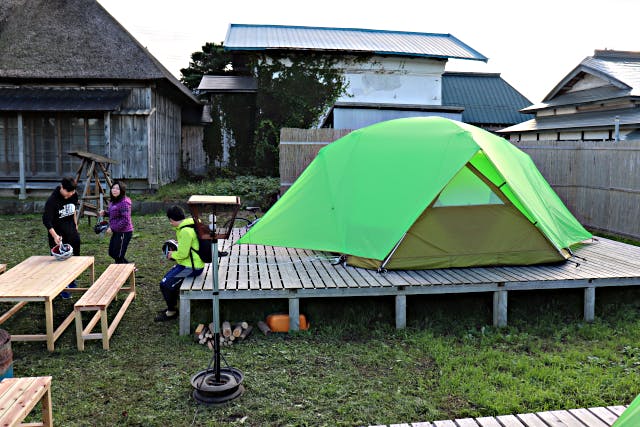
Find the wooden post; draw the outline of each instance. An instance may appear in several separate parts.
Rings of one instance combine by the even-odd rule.
[[[402,329],[406,328],[406,295],[397,295],[395,298],[396,323],[396,329]]]
[[[504,290],[494,291],[493,298],[493,325],[496,327],[507,327],[507,302],[508,292]]]
[[[25,154],[24,139],[23,118],[22,113],[19,112],[17,116],[18,147],[19,173],[19,184],[20,186],[19,199],[23,200],[26,199],[26,169]]]
[[[584,291],[584,320],[587,322],[593,322],[595,318],[595,287],[587,287]]]
[[[300,327],[299,310],[299,298],[289,298],[289,331],[299,331]]]

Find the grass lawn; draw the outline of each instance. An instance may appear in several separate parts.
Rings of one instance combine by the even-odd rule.
[[[187,337],[179,337],[177,322],[153,323],[153,316],[164,304],[157,285],[170,263],[161,259],[161,244],[173,234],[164,215],[134,216],[135,233],[127,257],[138,264],[137,282],[138,296],[130,306],[111,341],[111,351],[102,350],[100,341],[88,341],[85,352],[77,352],[73,325],[57,340],[55,353],[48,353],[45,343],[13,343],[15,376],[53,375],[52,394],[55,425],[66,426],[272,426],[348,426],[486,416],[559,409],[628,404],[640,391],[640,289],[598,289],[595,323],[583,323],[581,290],[510,293],[508,329],[491,328],[491,294],[418,297],[408,297],[408,329],[394,330],[394,299],[380,298],[302,300],[300,309],[310,318],[311,330],[292,334],[275,334],[265,337],[256,328],[248,340],[222,350],[226,362],[244,372],[246,392],[242,397],[218,408],[199,405],[191,398],[190,376],[208,367],[212,352]],[[38,215],[0,216],[0,261],[12,267],[30,255],[47,255],[46,232]],[[270,313],[287,310],[287,301],[221,302],[222,319],[255,323]],[[107,256],[108,239],[96,236],[84,218],[81,223],[82,254],[96,256],[96,278],[112,260]],[[15,334],[44,330],[42,307],[33,302],[1,327]],[[193,321],[211,322],[211,302],[193,302]],[[74,300],[55,302],[58,323],[71,308]]]

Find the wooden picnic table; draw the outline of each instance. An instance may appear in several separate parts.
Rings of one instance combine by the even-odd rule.
[[[91,284],[94,284],[94,256],[74,256],[62,261],[57,260],[51,256],[31,256],[0,276],[0,302],[16,302],[13,307],[0,316],[0,326],[29,302],[44,302],[46,334],[25,334],[21,335],[11,334],[11,341],[46,341],[48,350],[53,351],[55,342],[68,326],[74,321],[75,316],[72,305],[69,314],[59,326],[54,329],[53,314],[53,301],[69,284],[87,270],[91,268]],[[77,289],[82,291],[87,289]]]

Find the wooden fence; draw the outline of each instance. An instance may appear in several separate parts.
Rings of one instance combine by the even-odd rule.
[[[640,141],[624,141],[616,143],[609,141],[596,142],[592,141],[535,141],[514,144],[530,155],[540,171],[577,219],[586,227],[614,234],[640,239]]]
[[[309,164],[316,156],[321,148],[351,132],[351,130],[341,129],[304,129],[282,128],[280,138],[279,155],[280,193],[283,194],[293,183]]]
[[[525,141],[514,144],[519,148],[529,154],[540,171],[569,209],[584,226],[596,230],[617,235],[640,239],[640,141],[624,141],[616,143],[609,141],[596,142],[590,141]],[[294,129],[286,128],[281,130],[280,160],[281,194],[285,192],[313,159],[321,148],[331,142],[349,133],[352,130],[336,129]]]

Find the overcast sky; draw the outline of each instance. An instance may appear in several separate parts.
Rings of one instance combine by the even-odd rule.
[[[446,71],[470,71],[500,73],[504,79],[533,103],[539,102],[564,77],[587,56],[591,56],[595,49],[608,49],[640,51],[638,18],[640,14],[640,0],[540,0],[528,2],[515,0],[470,0],[440,1],[401,0],[369,2],[360,0],[252,0],[230,1],[207,0],[98,0],[127,30],[176,76],[180,77],[179,69],[188,67],[191,54],[200,50],[204,42],[223,42],[230,24],[263,24],[358,28],[451,34],[488,58],[488,62],[449,60]]]

